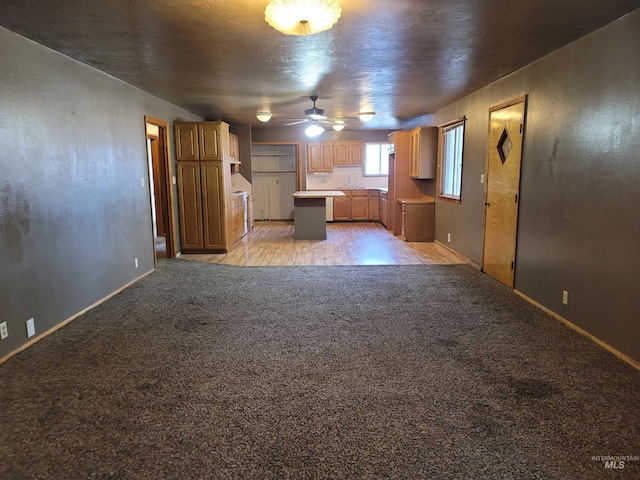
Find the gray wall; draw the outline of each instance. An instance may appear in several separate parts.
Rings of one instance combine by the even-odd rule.
[[[436,238],[446,245],[447,233],[452,233],[451,247],[478,263],[482,263],[483,219],[483,188],[479,176],[484,173],[487,150],[489,108],[524,94],[529,95],[523,155],[515,288],[628,356],[640,361],[640,59],[640,9],[604,28],[427,117],[428,124],[435,125],[466,115],[466,123],[461,204],[437,202]],[[562,290],[569,291],[569,306],[562,305]]]
[[[38,336],[155,267],[146,158],[144,114],[171,123],[176,119],[200,120],[193,115],[87,66],[0,28],[0,204],[0,322],[7,321],[10,337],[0,342],[0,359],[27,342],[25,321],[34,317]],[[134,267],[134,257],[139,258],[139,268]]]

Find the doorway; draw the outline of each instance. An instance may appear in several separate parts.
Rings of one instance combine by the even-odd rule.
[[[486,169],[485,214],[483,258],[483,271],[507,286],[513,289],[515,276],[516,246],[521,163],[526,107],[526,97],[522,97],[490,109],[489,146]]]
[[[300,145],[296,143],[253,142],[252,147],[252,172],[253,188],[254,218],[261,221],[282,220],[293,220],[294,207],[293,198],[293,193],[300,189],[302,169],[300,163]]]
[[[149,175],[149,185],[153,227],[154,248],[156,260],[160,258],[175,258],[174,224],[173,211],[171,207],[173,203],[168,150],[168,124],[160,120],[145,116],[145,125]]]

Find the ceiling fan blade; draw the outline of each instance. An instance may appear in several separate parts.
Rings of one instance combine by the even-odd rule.
[[[303,120],[298,120],[288,123],[283,124],[286,126],[288,126],[295,125],[307,122],[309,121],[306,119],[301,119]]]

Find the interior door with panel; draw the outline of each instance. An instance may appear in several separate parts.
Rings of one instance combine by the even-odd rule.
[[[483,270],[502,283],[513,288],[514,282],[521,160],[525,115],[526,99],[520,99],[502,106],[495,107],[490,110],[489,148],[486,181],[485,220]]]

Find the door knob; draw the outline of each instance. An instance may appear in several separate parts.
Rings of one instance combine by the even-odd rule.
[[[486,202],[485,201],[484,206],[488,206],[486,207],[490,206],[490,203],[488,202]]]

